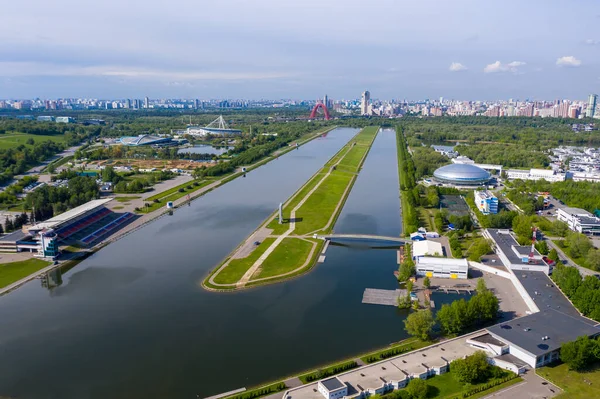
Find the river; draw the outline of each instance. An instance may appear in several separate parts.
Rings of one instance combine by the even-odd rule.
[[[209,193],[169,216],[163,217],[103,249],[63,275],[63,284],[48,291],[37,279],[0,299],[0,395],[28,398],[84,399],[89,398],[189,398],[202,397],[270,380],[397,341],[406,337],[402,322],[406,313],[393,307],[360,304],[364,288],[395,288],[396,251],[392,249],[369,250],[364,246],[330,246],[325,263],[318,265],[311,273],[287,282],[234,293],[213,293],[200,288],[200,283],[207,273],[313,174],[356,133],[357,129],[339,128],[324,137],[313,141]],[[393,130],[383,130],[378,135],[336,225],[335,231],[396,235],[400,232],[396,144]]]

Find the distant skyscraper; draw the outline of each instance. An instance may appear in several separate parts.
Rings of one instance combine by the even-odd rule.
[[[150,98],[146,97],[144,99],[144,108],[147,109],[149,108],[149,99]]]
[[[131,108],[131,101],[130,99],[126,99],[124,102],[124,108],[128,109]]]
[[[329,107],[328,98],[327,94],[326,96],[325,94],[323,101],[323,105],[324,103],[325,107]]]
[[[591,118],[593,118],[595,114],[595,111],[597,103],[597,95],[595,94],[590,94],[588,101],[588,104],[586,112],[586,117]]]
[[[368,115],[369,111],[369,107],[370,95],[369,91],[365,91],[362,93],[361,104],[361,114],[364,115]]]
[[[199,101],[198,99],[194,99],[194,109],[196,109],[196,111],[199,107]]]

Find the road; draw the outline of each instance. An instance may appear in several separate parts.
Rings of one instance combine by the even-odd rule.
[[[566,265],[570,266],[575,267],[579,270],[580,274],[584,277],[590,275],[594,275],[598,273],[594,271],[580,266],[572,261],[564,252],[559,246],[555,244],[552,240],[559,239],[563,239],[556,237],[545,237],[546,241],[550,247],[555,249],[559,255],[561,261]]]

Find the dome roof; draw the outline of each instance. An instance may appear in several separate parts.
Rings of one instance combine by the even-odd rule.
[[[438,168],[433,174],[436,179],[445,182],[461,184],[481,184],[486,182],[491,179],[491,174],[485,170],[472,164],[451,164]]]

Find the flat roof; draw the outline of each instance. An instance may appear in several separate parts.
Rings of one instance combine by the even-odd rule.
[[[328,379],[326,379],[319,382],[327,389],[327,390],[331,392],[332,391],[338,390],[342,388],[346,387],[337,377],[333,377]]]
[[[513,245],[521,253],[525,253],[528,257],[531,247],[520,246],[509,231],[505,229],[486,229],[496,244],[512,264],[524,264],[521,258],[513,250]],[[534,250],[534,254],[539,258],[542,255],[536,250]],[[538,260],[539,264],[545,264]]]
[[[428,265],[444,265],[453,266],[468,267],[468,259],[439,258],[441,257],[428,257],[424,256],[417,259],[417,264]]]
[[[553,308],[547,308],[536,313],[492,326],[486,329],[492,334],[507,342],[516,346],[536,356],[542,355],[560,348],[563,343],[573,341],[584,335],[592,336],[600,333],[600,328],[592,325],[589,320],[579,316],[573,316]]]
[[[45,228],[53,228],[62,224],[87,212],[103,205],[111,201],[114,198],[110,197],[112,198],[107,198],[92,200],[88,202],[63,213],[56,216],[43,222],[37,224],[29,229],[36,230],[41,230]]]
[[[520,359],[513,355],[509,353],[504,354],[499,356],[497,356],[493,359],[496,359],[508,362],[513,364],[517,366],[518,367],[524,367],[529,366],[524,362]]]
[[[571,207],[561,207],[556,211],[562,211],[568,214],[575,215],[581,215],[592,216],[592,214],[586,210],[581,208]]]
[[[556,286],[554,282],[543,272],[537,271],[514,270],[515,275],[540,310],[551,308],[574,317],[578,317],[581,315],[578,311]]]
[[[14,231],[2,237],[0,237],[0,242],[15,242],[20,241],[26,237],[30,236],[30,234],[24,232],[20,229],[15,231]]]
[[[413,256],[421,256],[426,254],[433,255],[437,253],[440,255],[443,255],[443,247],[441,243],[433,241],[425,240],[420,241],[414,241],[412,244],[412,252]]]
[[[505,343],[495,338],[488,333],[481,335],[470,339],[473,341],[475,341],[487,344],[494,345],[502,347],[506,345]]]

